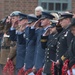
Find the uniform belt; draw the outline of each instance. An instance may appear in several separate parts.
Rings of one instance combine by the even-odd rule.
[[[9,49],[11,47],[9,46],[1,46],[2,49]]]
[[[16,42],[15,41],[11,41],[10,47],[11,46],[12,47],[16,46]]]

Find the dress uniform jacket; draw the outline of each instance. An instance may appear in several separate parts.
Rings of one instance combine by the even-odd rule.
[[[56,53],[56,60],[59,60],[63,54],[67,51],[70,45],[71,41],[73,37],[73,36],[70,30],[70,26],[65,29],[63,29],[63,31],[59,34],[57,46]]]
[[[67,59],[69,59],[69,65],[68,65],[70,69],[74,64],[75,66],[75,37],[74,37],[71,42],[70,45],[69,49],[68,50],[61,58],[62,62],[63,61]]]
[[[41,47],[41,40],[40,42],[41,38],[41,35],[46,31],[43,29],[44,28],[40,29],[36,32],[39,33],[37,35],[36,42],[35,53],[36,54],[35,57],[34,61],[35,59],[34,63],[35,61],[34,66],[36,67],[36,71],[37,70],[43,67],[45,54],[45,50]]]
[[[13,46],[13,49],[12,47],[10,37],[9,35],[5,34],[3,36],[1,47],[1,64],[6,64],[7,60],[8,57],[9,59],[13,60],[15,66],[16,61],[15,63],[15,60],[16,51]],[[13,43],[12,43],[13,45],[15,44]]]
[[[37,70],[40,69],[43,66],[43,62],[44,62],[44,54],[45,54],[45,52],[44,49],[42,49],[40,40],[41,40],[41,35],[42,35],[42,33],[45,31],[43,29],[37,29],[37,30],[33,28],[33,29],[30,29],[30,32],[29,34],[31,39],[30,40],[29,42],[28,45],[31,45],[31,46],[29,46],[30,48],[29,48],[30,52],[29,53],[31,52],[31,54],[28,57],[32,56],[32,58],[31,59],[29,58],[28,60],[30,59],[32,63],[32,65],[34,65],[36,68]],[[34,62],[32,62],[32,59]],[[33,48],[32,48],[33,47]],[[32,48],[32,49],[31,48]],[[31,55],[32,54],[32,55]],[[39,61],[38,61],[39,60]]]
[[[26,31],[22,34],[18,36],[20,37],[18,37],[20,41],[19,40],[20,44],[23,44],[24,46],[25,41],[24,41],[26,38],[26,53],[24,61],[25,60],[24,62],[26,66],[25,67],[26,71],[27,70],[33,67],[34,63],[34,59],[35,45],[35,34],[34,36],[35,32],[35,29],[31,30],[31,29],[32,28],[28,27],[24,30]],[[25,38],[24,39],[24,37],[25,37]]]
[[[6,64],[7,58],[10,57],[8,58],[13,59],[15,54],[14,53],[12,49],[11,51],[11,39],[10,34],[11,36],[10,32],[9,27],[6,27],[4,30],[5,33],[1,35],[3,35],[1,45],[1,64]],[[8,24],[8,26],[9,26],[9,25]],[[14,38],[13,37],[13,39],[14,39]]]
[[[43,49],[44,47],[45,51],[45,65],[44,63],[45,67],[44,65],[44,71],[46,74],[50,74],[50,70],[51,66],[50,66],[53,61],[55,61],[56,55],[56,51],[57,43],[58,33],[55,33],[55,34],[47,36],[42,36],[41,39],[41,44]]]
[[[17,35],[16,30],[10,30],[10,38],[12,41],[16,41],[17,44],[16,47],[17,45],[16,50],[16,69],[18,70],[24,66],[25,51],[26,47],[25,46],[26,42],[25,44],[25,39],[23,40],[22,38],[23,36],[23,34],[18,34]],[[23,41],[23,43],[20,41],[24,40]],[[13,38],[14,38],[14,39],[13,40]]]
[[[27,45],[29,40],[28,35],[29,29],[28,26],[22,34],[17,34],[17,52],[16,61],[17,65],[16,63],[16,68],[19,69],[23,67],[25,62],[26,50],[26,45]]]
[[[1,48],[1,57],[0,64],[6,64],[8,55],[10,51],[10,41],[11,43],[9,35],[4,34],[2,39]]]
[[[10,51],[8,57],[13,60],[14,64],[15,66],[16,64],[16,48],[17,44],[16,43],[16,39],[17,37],[15,33],[17,31],[15,29],[11,30],[11,28],[9,31],[11,43],[10,44]]]
[[[29,40],[26,46],[26,53],[25,60],[26,66],[25,66],[27,70],[33,67],[34,65],[34,56],[36,43],[35,30],[36,29],[31,30],[30,28],[29,30],[29,34],[28,38]],[[27,41],[26,40],[26,42],[27,42]]]
[[[16,33],[15,35],[16,31],[15,29],[11,30],[10,28],[9,32],[10,36],[10,40],[15,41],[17,40]]]
[[[15,41],[11,41],[10,44],[10,51],[8,55],[8,58],[12,60],[13,60],[14,65],[16,65],[16,42]]]
[[[60,61],[62,55],[65,54],[69,47],[72,39],[73,37],[73,36],[70,30],[70,26],[66,27],[68,28],[63,29],[61,33],[59,34],[58,39],[56,53],[56,61],[59,60]],[[63,64],[61,61],[58,69],[58,71],[59,75],[63,74],[62,73],[61,71]]]

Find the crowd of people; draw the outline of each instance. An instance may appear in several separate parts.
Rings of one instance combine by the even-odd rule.
[[[75,16],[72,12],[66,11],[60,13],[58,12],[52,12],[44,11],[44,10],[41,6],[37,6],[35,9],[35,14],[26,14],[19,11],[14,11],[6,17],[0,21],[0,75],[71,75],[75,75]],[[14,74],[13,73],[14,71]]]

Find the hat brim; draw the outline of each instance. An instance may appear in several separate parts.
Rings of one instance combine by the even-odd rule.
[[[14,15],[16,14],[12,15],[10,15],[11,17],[18,16],[20,15],[18,14]]]
[[[20,20],[26,19],[28,18],[21,18],[18,20],[22,21]]]
[[[46,17],[41,17],[40,20],[46,19]]]
[[[52,24],[50,28],[53,28],[57,26],[52,26]]]
[[[34,21],[28,21],[28,24],[30,24]]]
[[[66,18],[62,17],[57,20],[59,21],[64,19]]]

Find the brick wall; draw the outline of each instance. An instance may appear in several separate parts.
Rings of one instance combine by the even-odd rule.
[[[4,15],[3,11],[4,13],[4,7],[3,3],[4,5],[4,0],[0,0],[0,20]]]
[[[34,10],[35,8],[38,4],[38,0],[0,0],[0,19],[1,19],[6,16],[8,15],[13,11],[18,10],[24,13],[28,14],[32,13],[30,14],[34,13]],[[75,0],[72,0],[72,11],[75,12]]]
[[[72,12],[74,12],[75,14],[75,0],[72,0]]]
[[[8,15],[13,11],[17,10],[27,14],[31,14],[35,12],[34,11],[35,8],[38,4],[38,0],[0,0],[0,19],[6,16],[7,15]]]

